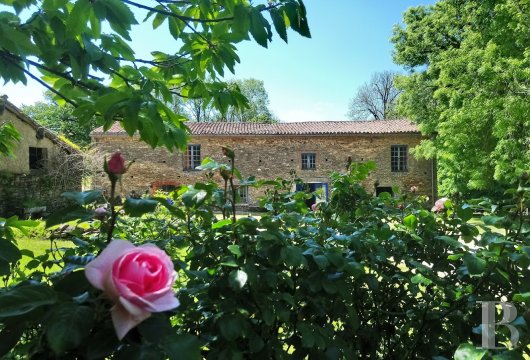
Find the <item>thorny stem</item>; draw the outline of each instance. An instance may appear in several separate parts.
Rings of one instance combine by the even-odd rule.
[[[112,239],[113,232],[115,228],[115,224],[117,219],[117,213],[115,207],[116,203],[115,198],[115,194],[117,179],[113,178],[111,178],[111,192],[109,201],[111,213],[111,216],[108,229],[107,236],[107,244],[108,242],[109,244]]]

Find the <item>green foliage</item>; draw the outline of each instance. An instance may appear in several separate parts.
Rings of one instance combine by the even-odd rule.
[[[71,141],[78,146],[85,147],[91,143],[90,132],[97,127],[95,117],[81,123],[73,114],[75,109],[70,103],[63,106],[58,105],[53,99],[53,94],[50,92],[46,92],[46,100],[43,102],[38,102],[32,105],[25,105],[21,107],[22,111],[41,125],[51,130],[60,136],[64,137],[67,142]]]
[[[13,151],[22,137],[20,135],[14,126],[10,123],[2,123],[0,126],[0,156],[9,156],[13,157],[14,155]]]
[[[231,181],[237,172],[234,168],[207,160],[201,166],[209,172],[218,172],[227,183],[220,188],[213,182],[184,186],[171,194],[150,199],[127,199],[123,207],[132,217],[108,215],[87,221],[81,218],[70,236],[76,247],[59,251],[58,263],[64,268],[56,274],[29,273],[15,283],[0,290],[0,335],[7,334],[0,350],[10,356],[117,358],[263,359],[378,358],[386,359],[441,358],[519,358],[530,353],[529,319],[523,317],[529,308],[530,244],[530,219],[524,214],[530,204],[530,188],[527,179],[522,178],[517,189],[507,190],[501,203],[494,203],[485,198],[472,201],[446,201],[444,211],[430,212],[425,198],[403,194],[395,199],[385,193],[375,198],[359,185],[373,168],[374,164],[352,164],[348,174],[333,173],[330,202],[320,204],[318,211],[310,211],[305,204],[308,194],[292,191],[293,181],[281,180],[256,182],[253,178],[244,182],[250,185],[267,187],[262,203],[269,211],[258,217],[233,217]],[[82,269],[106,244],[106,234],[112,219],[117,220],[112,229],[113,236],[137,243],[151,242],[164,249],[172,258],[179,276],[176,286],[180,306],[173,311],[155,314],[130,332],[121,342],[114,335],[110,319],[111,302],[87,283]],[[512,351],[480,349],[481,301],[513,301],[520,314],[513,323],[520,333],[520,346]],[[77,195],[65,194],[89,214],[100,199],[89,192]],[[510,334],[499,330],[496,335],[500,344],[506,344]],[[24,227],[32,224],[12,219],[9,226]],[[481,220],[472,217],[481,213]],[[1,235],[11,241],[15,238]]]
[[[530,163],[530,104],[528,100],[530,29],[527,25],[529,20],[530,8],[528,3],[517,0],[487,1],[462,1],[442,0],[431,6],[410,8],[404,15],[404,26],[395,27],[393,41],[395,45],[394,61],[414,71],[397,79],[397,86],[404,91],[399,102],[399,111],[419,124],[422,131],[427,137],[416,152],[424,158],[437,158],[441,192],[445,194],[468,193],[474,189],[495,193],[496,188],[505,188],[507,184],[527,170]]]
[[[142,140],[153,146],[164,146],[170,149],[184,148],[186,138],[185,117],[177,114],[168,107],[176,90],[182,97],[203,99],[206,105],[211,104],[223,114],[231,107],[245,107],[246,101],[239,91],[230,89],[221,79],[226,69],[233,73],[240,60],[237,54],[236,43],[252,39],[265,48],[273,39],[272,21],[281,38],[287,40],[286,29],[290,28],[302,36],[311,37],[302,0],[286,0],[249,2],[245,0],[224,0],[220,1],[198,0],[164,2],[148,1],[141,4],[135,1],[103,0],[10,0],[2,1],[5,10],[0,13],[0,77],[5,82],[26,83],[28,78],[33,78],[54,93],[54,100],[61,105],[67,103],[75,107],[72,114],[82,124],[88,124],[95,116],[97,124],[107,129],[118,120],[130,136],[138,131]],[[139,58],[135,53],[132,35],[133,30],[148,31],[151,26],[154,37],[161,31],[166,31],[176,40],[165,49],[158,49],[146,58]],[[267,16],[272,10],[273,20]]]

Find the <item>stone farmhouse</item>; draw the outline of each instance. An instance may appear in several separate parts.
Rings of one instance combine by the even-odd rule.
[[[185,153],[171,153],[163,148],[152,149],[135,137],[130,138],[117,122],[105,133],[100,127],[92,132],[92,146],[101,159],[119,150],[127,159],[136,161],[122,179],[123,191],[127,193],[145,194],[160,190],[168,191],[180,186],[205,180],[205,172],[196,170],[205,156],[227,164],[230,160],[222,155],[221,146],[227,146],[234,149],[236,166],[244,178],[254,176],[259,179],[291,178],[293,172],[304,181],[306,190],[316,191],[320,198],[312,201],[324,201],[329,191],[330,173],[334,171],[345,171],[349,162],[375,161],[377,168],[363,185],[373,193],[392,192],[392,186],[407,190],[412,186],[417,186],[419,194],[428,195],[432,200],[436,195],[436,174],[434,162],[429,160],[417,160],[411,156],[410,150],[421,142],[422,137],[417,127],[408,120],[308,122],[267,124],[243,123],[187,123],[191,137]],[[240,207],[257,205],[260,192],[252,187],[240,186]],[[96,177],[93,186],[103,188],[108,186],[105,174],[101,171]]]
[[[38,212],[49,211],[60,204],[60,193],[67,191],[80,191],[82,182],[81,167],[82,169],[82,157],[79,152],[52,132],[39,124],[21,112],[17,107],[7,100],[7,96],[1,96],[0,101],[0,124],[7,123],[12,123],[21,136],[21,140],[17,145],[14,151],[14,157],[0,156],[0,216],[8,216],[13,214],[28,215],[33,211]]]

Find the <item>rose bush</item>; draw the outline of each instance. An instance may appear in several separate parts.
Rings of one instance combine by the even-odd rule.
[[[176,278],[176,274],[171,260],[166,253],[154,245],[148,244],[136,247],[128,241],[120,240],[113,240],[98,257],[87,265],[85,271],[86,277],[93,286],[103,291],[115,304],[111,311],[112,319],[117,335],[120,340],[126,335],[128,331],[146,319],[154,312],[160,312],[174,309],[179,305],[172,288]]]
[[[529,319],[525,318],[530,304],[530,220],[526,212],[530,204],[530,187],[525,177],[497,203],[486,199],[444,201],[445,212],[432,212],[427,198],[404,193],[372,195],[360,185],[374,165],[350,163],[351,172],[333,174],[329,203],[321,203],[317,212],[310,211],[306,203],[314,194],[293,191],[295,179],[264,181],[238,179],[239,184],[267,187],[261,205],[268,210],[257,217],[234,217],[233,178],[239,174],[228,166],[205,160],[206,182],[180,188],[175,192],[158,197],[125,200],[122,207],[109,200],[107,208],[117,216],[94,221],[94,209],[103,199],[96,191],[67,195],[76,203],[47,219],[48,228],[67,221],[77,226],[70,235],[74,248],[52,247],[42,256],[16,250],[11,227],[31,225],[14,219],[0,220],[0,272],[10,269],[0,294],[0,355],[10,359],[26,358],[133,359],[376,359],[522,359],[530,354]],[[519,316],[511,323],[520,334],[516,349],[506,349],[511,334],[506,327],[497,326],[496,338],[499,349],[481,349],[481,301],[512,301]],[[176,269],[179,306],[176,311],[156,311],[170,308],[171,298],[167,287],[171,272],[164,251]],[[215,185],[211,172],[224,170],[224,186]],[[117,309],[124,315],[124,323],[115,322]],[[22,272],[20,257],[31,257]]]
[[[446,197],[444,197],[437,200],[431,210],[431,211],[435,212],[439,212],[444,210],[445,208],[445,204],[448,200],[448,198]]]

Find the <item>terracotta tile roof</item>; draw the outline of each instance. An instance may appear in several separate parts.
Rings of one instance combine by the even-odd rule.
[[[418,127],[409,120],[401,119],[396,120],[372,121],[331,121],[309,122],[300,122],[269,124],[243,123],[227,123],[219,122],[209,123],[189,122],[186,124],[190,130],[191,135],[200,136],[209,136],[274,135],[337,135],[360,134],[382,134],[405,133],[420,133]],[[108,135],[125,135],[125,132],[117,122],[107,132]],[[92,135],[105,135],[101,127],[92,131]]]

